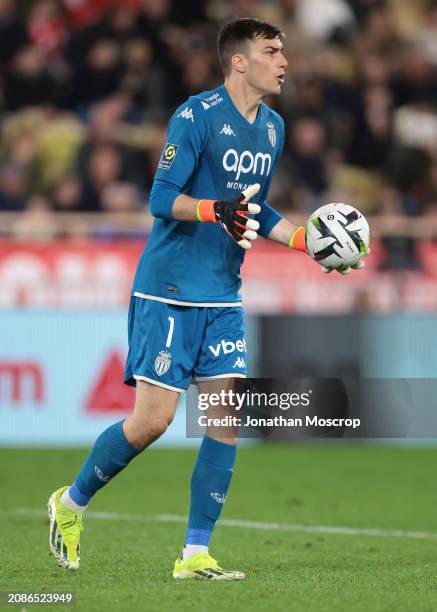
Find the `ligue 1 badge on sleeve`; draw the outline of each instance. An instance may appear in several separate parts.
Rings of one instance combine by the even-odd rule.
[[[158,164],[158,168],[165,170],[170,169],[175,159],[178,152],[179,145],[174,144],[170,143],[166,143],[162,152],[162,154]]]
[[[156,374],[159,376],[161,376],[166,373],[169,369],[171,365],[171,354],[165,350],[161,350],[158,354],[155,360],[154,366]]]
[[[277,138],[276,135],[276,130],[274,125],[271,121],[267,123],[268,132],[268,136],[271,144],[273,148],[275,147]]]

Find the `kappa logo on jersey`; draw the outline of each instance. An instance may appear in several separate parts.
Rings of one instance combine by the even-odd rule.
[[[254,155],[251,151],[246,150],[241,153],[241,155],[234,149],[228,149],[223,156],[223,168],[228,171],[236,172],[235,180],[239,180],[241,174],[249,174],[247,173],[258,174],[264,177],[264,174],[269,175],[271,168],[272,159],[270,154],[258,152]]]
[[[224,504],[226,500],[226,496],[225,494],[221,494],[217,492],[211,492],[210,495],[214,500],[215,501],[220,504]]]
[[[230,125],[225,123],[221,131],[220,130],[220,134],[224,134],[230,136],[232,135],[235,136],[235,134]]]
[[[247,347],[245,339],[239,340],[235,342],[223,339],[222,339],[220,343],[215,346],[215,347],[211,345],[208,347],[214,356],[215,357],[219,357],[222,351],[224,355],[232,353],[236,350],[240,352],[247,352]]]
[[[158,168],[161,169],[167,170],[171,167],[178,152],[179,146],[171,143],[166,143],[163,150],[161,157],[158,164]]]
[[[158,376],[161,376],[166,373],[169,369],[171,365],[171,354],[167,351],[164,350],[159,352],[155,360],[154,367],[155,371]]]
[[[191,108],[187,107],[176,116],[182,118],[191,120],[192,123],[194,123],[193,111]]]
[[[275,126],[272,122],[268,122],[267,124],[268,134],[269,139],[272,146],[274,148],[276,144],[277,139]]]
[[[246,364],[245,360],[241,357],[238,357],[232,367],[233,369],[236,368],[246,368]]]

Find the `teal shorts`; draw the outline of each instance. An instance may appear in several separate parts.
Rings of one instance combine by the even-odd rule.
[[[132,296],[130,304],[128,319],[128,333],[129,349],[125,368],[124,383],[135,387],[137,380],[143,380],[172,390],[183,392],[193,382],[221,378],[246,376],[247,353],[243,307],[199,307],[174,305],[164,302]]]

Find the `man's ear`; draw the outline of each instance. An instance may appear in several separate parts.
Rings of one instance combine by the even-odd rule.
[[[247,69],[247,56],[242,53],[237,53],[232,56],[231,61],[232,68],[236,71],[240,73],[245,73]]]

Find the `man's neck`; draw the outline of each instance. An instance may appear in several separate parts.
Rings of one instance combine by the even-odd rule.
[[[255,91],[254,89],[245,83],[242,84],[236,83],[230,79],[225,79],[224,85],[233,103],[238,110],[249,123],[253,123],[257,116],[258,108],[262,100],[260,93]]]

